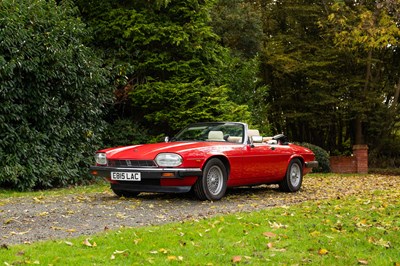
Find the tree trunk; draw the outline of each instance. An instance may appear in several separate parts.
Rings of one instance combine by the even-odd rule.
[[[364,144],[364,139],[362,127],[364,111],[360,110],[355,119],[355,145],[362,144]],[[362,96],[360,94],[361,102],[366,102],[364,98],[365,93],[368,91],[370,85],[370,81],[372,76],[371,71],[372,54],[372,50],[371,48],[368,52],[365,81],[363,91],[361,91]]]
[[[395,87],[394,99],[393,102],[392,107],[394,111],[394,113],[397,109],[399,101],[400,91],[400,77],[398,81],[398,82]]]
[[[358,115],[355,120],[355,145],[362,144],[364,144],[364,138],[362,130],[362,119],[361,119],[360,115]]]

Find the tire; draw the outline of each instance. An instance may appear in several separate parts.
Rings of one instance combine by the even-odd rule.
[[[206,164],[203,170],[203,174],[196,182],[193,190],[195,194],[198,199],[203,200],[216,201],[221,199],[225,194],[227,187],[227,171],[225,166],[222,161],[216,158],[211,158]]]
[[[122,190],[114,189],[112,188],[113,191],[118,197],[133,198],[139,195],[140,192],[131,192]]]
[[[281,191],[288,192],[294,192],[298,191],[301,187],[303,178],[303,166],[300,160],[298,159],[294,159],[290,161],[286,174],[283,180],[279,183],[279,187]]]

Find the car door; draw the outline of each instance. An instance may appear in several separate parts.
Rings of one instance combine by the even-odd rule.
[[[284,176],[291,153],[291,149],[288,145],[272,144],[261,143],[257,143],[252,145],[246,145],[243,155],[243,165],[242,174],[243,182],[252,183],[261,183],[272,182],[280,179]]]

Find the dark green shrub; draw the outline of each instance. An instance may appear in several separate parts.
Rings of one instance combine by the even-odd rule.
[[[123,146],[133,144],[139,144],[148,143],[151,137],[149,135],[146,129],[134,122],[129,119],[116,119],[113,123],[108,125],[107,129],[104,135],[104,140],[105,146],[111,147],[116,146]]]
[[[301,143],[298,145],[300,145],[309,149],[313,151],[317,160],[319,164],[318,168],[313,168],[313,172],[324,173],[326,173],[331,172],[330,161],[329,159],[330,157],[327,151],[326,151],[320,147],[309,143]]]
[[[20,1],[2,0],[0,5],[0,186],[12,187],[21,190],[59,186],[80,183],[91,178],[88,174],[87,166],[92,162],[92,155],[100,141],[100,131],[104,126],[101,119],[103,106],[108,96],[106,73],[101,67],[102,63],[89,48],[83,45],[82,40],[89,35],[84,24],[76,18],[74,8],[64,1],[59,5],[54,1],[36,1],[24,0]]]

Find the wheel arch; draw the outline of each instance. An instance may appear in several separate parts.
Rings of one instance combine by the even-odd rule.
[[[208,161],[209,161],[214,158],[216,158],[220,160],[224,165],[226,169],[227,173],[227,178],[229,181],[230,171],[230,163],[227,157],[223,155],[214,155],[212,156],[211,156],[205,160],[201,168],[203,170]]]
[[[297,159],[300,161],[302,168],[302,174],[304,175],[306,174],[305,169],[306,171],[305,163],[305,159],[300,155],[294,155],[288,160],[287,165],[287,167],[286,172],[289,166],[291,161]]]
[[[305,162],[304,158],[300,155],[294,155],[291,157],[290,158],[288,162],[288,166],[290,162],[295,159],[298,159],[301,163],[304,169],[305,163]]]

